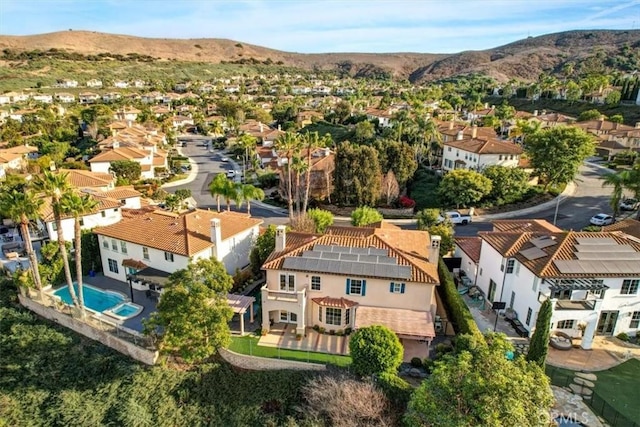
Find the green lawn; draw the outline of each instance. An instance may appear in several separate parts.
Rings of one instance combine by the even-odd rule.
[[[232,337],[232,342],[228,349],[237,353],[256,356],[270,358],[276,358],[306,362],[326,364],[330,364],[343,367],[351,365],[351,357],[345,356],[322,353],[280,349],[272,347],[258,346],[258,337],[252,336],[245,336],[243,337]]]
[[[598,378],[595,384],[595,393],[609,405],[626,417],[632,421],[640,420],[640,406],[638,406],[638,389],[640,382],[640,360],[634,359],[630,359],[624,363],[610,369],[603,371],[595,372]],[[551,379],[552,384],[557,386],[564,387],[572,383],[575,372],[570,370],[554,367],[546,365],[546,373]],[[602,405],[597,397],[594,401],[595,409],[597,413],[602,410]],[[610,415],[611,411],[606,411],[606,415]]]
[[[595,392],[608,402],[607,403],[631,420],[636,421],[640,420],[640,409],[638,393],[640,389],[640,360],[636,359],[631,359],[613,368],[604,371],[596,372],[598,379],[596,382]]]

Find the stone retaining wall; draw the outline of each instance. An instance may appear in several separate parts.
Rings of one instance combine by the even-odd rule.
[[[154,365],[158,358],[158,352],[146,349],[116,336],[108,332],[97,329],[82,321],[60,312],[50,307],[44,306],[37,302],[19,294],[19,301],[26,308],[42,317],[55,322],[65,327],[96,341],[132,358],[148,365]]]
[[[326,370],[326,365],[303,362],[279,359],[267,358],[239,354],[226,349],[219,349],[220,356],[231,365],[244,369],[251,370],[309,370],[322,371]]]

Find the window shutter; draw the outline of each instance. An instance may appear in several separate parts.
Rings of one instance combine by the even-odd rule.
[[[401,289],[400,293],[403,294],[405,293],[405,283],[402,283],[401,285]]]
[[[366,280],[362,280],[362,290],[361,295],[364,296],[366,295]]]
[[[351,281],[348,277],[346,280],[346,294],[349,295],[350,293],[350,284]]]
[[[390,284],[390,288],[389,290],[392,294],[394,290],[394,283],[392,282]]]

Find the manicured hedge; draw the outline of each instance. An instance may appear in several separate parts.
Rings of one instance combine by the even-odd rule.
[[[441,295],[443,298],[455,330],[459,334],[470,334],[477,338],[484,340],[482,332],[480,331],[467,306],[464,302],[455,285],[452,275],[449,271],[441,257],[439,260],[438,269],[440,284]]]

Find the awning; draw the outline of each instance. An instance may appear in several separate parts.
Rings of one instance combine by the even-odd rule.
[[[254,297],[247,296],[234,294],[227,294],[227,300],[229,305],[235,313],[242,314],[246,312],[247,308],[250,308],[255,301]]]
[[[560,283],[547,280],[549,288],[552,292],[558,291],[573,290],[583,290],[594,291],[606,289],[610,287],[602,283],[596,282],[586,279],[574,279],[572,283],[562,282]]]
[[[397,334],[404,337],[402,338],[429,340],[435,337],[435,330],[433,321],[430,312],[413,310],[372,307],[361,306],[356,309],[355,324],[355,329],[373,325],[382,325],[387,327]]]
[[[312,298],[312,301],[320,306],[338,308],[349,308],[358,305],[358,303],[344,298],[339,298],[324,297],[320,298]]]
[[[151,285],[160,286],[164,286],[167,284],[170,273],[155,269],[155,268],[148,267],[142,270],[130,275],[132,280],[140,281],[147,284]]]
[[[142,270],[143,269],[148,268],[148,266],[142,262],[134,259],[126,259],[122,261],[122,266],[127,267],[133,268],[138,270]]]

